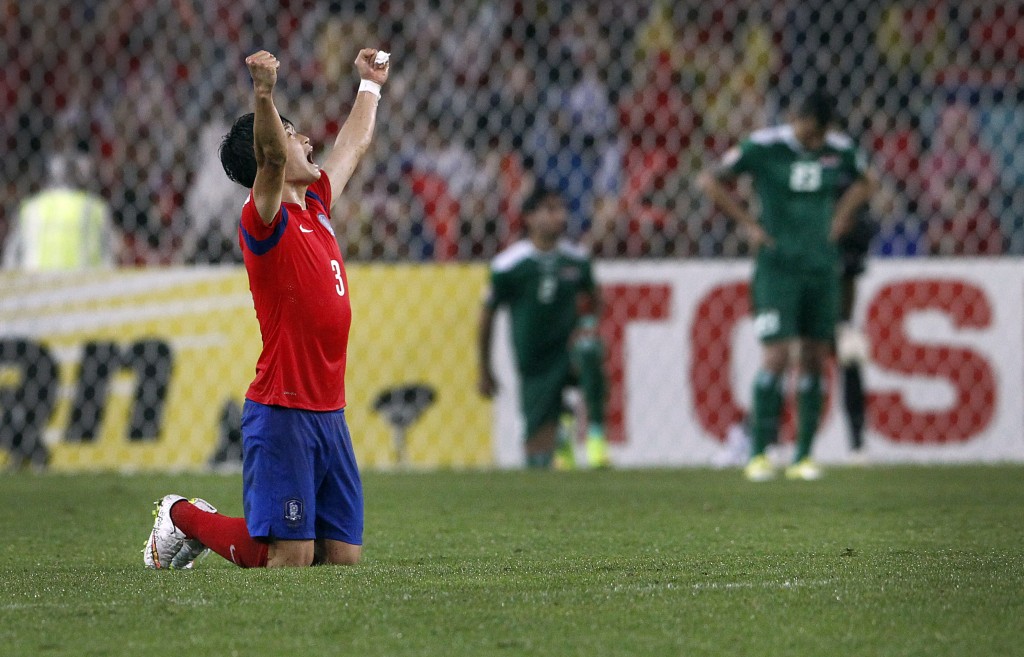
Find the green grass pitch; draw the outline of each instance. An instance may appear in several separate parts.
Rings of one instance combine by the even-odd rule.
[[[652,470],[563,473],[506,472],[366,473],[367,525],[364,561],[357,567],[241,571],[214,554],[188,572],[148,571],[142,567],[140,549],[150,529],[152,501],[167,492],[203,496],[229,514],[241,513],[238,476],[7,476],[0,479],[0,649],[5,656],[90,655],[442,655],[446,657],[493,655],[811,655],[1024,655],[1024,466],[832,469],[821,482],[746,483],[736,471]]]

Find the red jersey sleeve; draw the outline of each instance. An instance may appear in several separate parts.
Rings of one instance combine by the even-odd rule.
[[[265,225],[257,210],[251,189],[249,195],[242,209],[241,220],[241,226],[245,233],[257,240],[263,240],[269,238],[275,231],[282,218],[282,214],[280,206],[270,225]]]

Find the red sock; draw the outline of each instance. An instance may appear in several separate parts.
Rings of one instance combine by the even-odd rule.
[[[239,566],[245,568],[267,566],[268,545],[252,538],[249,534],[244,518],[236,518],[204,511],[183,499],[172,506],[170,513],[172,523],[189,538],[197,539],[213,551]]]

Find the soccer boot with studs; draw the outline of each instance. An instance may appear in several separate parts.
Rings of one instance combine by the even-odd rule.
[[[180,501],[190,502],[204,511],[216,512],[215,508],[203,499],[186,500],[183,496],[170,494],[155,502],[153,529],[142,551],[144,564],[149,569],[180,569],[191,568],[195,559],[207,549],[198,540],[186,538],[183,532],[174,526],[169,514],[174,504]]]

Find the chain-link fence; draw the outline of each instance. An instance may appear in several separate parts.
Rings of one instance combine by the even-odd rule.
[[[357,80],[352,61],[361,46],[391,51],[392,71],[381,101],[375,139],[334,212],[343,253],[351,263],[485,261],[521,234],[521,200],[538,181],[563,191],[570,208],[569,231],[602,259],[644,259],[652,264],[747,256],[743,235],[696,190],[695,176],[754,128],[786,121],[790,100],[820,85],[837,97],[843,128],[866,150],[882,182],[869,212],[878,229],[867,249],[875,256],[984,256],[1024,254],[1024,2],[960,1],[778,0],[677,2],[440,0],[369,2],[213,0],[0,0],[0,133],[4,139],[0,173],[0,241],[11,266],[46,268],[18,250],[17,218],[58,182],[83,192],[81,235],[65,228],[50,248],[76,266],[105,263],[125,266],[240,262],[236,225],[245,191],[226,180],[216,152],[233,118],[249,110],[252,86],[242,59],[257,48],[273,51],[282,62],[276,98],[279,108],[324,154],[354,101]],[[18,394],[46,402],[78,396],[65,365],[84,371],[86,362],[123,371],[157,366],[130,360],[149,340],[142,331],[136,342],[100,344],[121,354],[115,365],[85,353],[76,338],[32,366],[67,389],[26,389],[18,375],[0,379],[8,404]],[[5,363],[26,361],[37,343],[5,342]],[[24,413],[4,420],[5,427],[39,425],[44,420]],[[629,386],[628,369],[616,371],[616,386]]]
[[[231,120],[248,108],[250,83],[242,59],[258,47],[276,52],[283,63],[278,106],[322,148],[330,144],[353,99],[356,80],[351,60],[362,45],[393,51],[394,71],[383,100],[374,148],[362,165],[341,210],[348,258],[383,260],[486,259],[515,235],[522,191],[537,179],[563,190],[572,203],[571,230],[604,257],[737,256],[744,248],[734,229],[694,191],[693,176],[739,138],[758,126],[783,120],[788,99],[820,83],[837,95],[845,127],[873,156],[884,182],[873,211],[882,226],[874,252],[890,256],[1023,253],[1024,112],[1019,72],[1024,56],[1024,2],[885,2],[822,0],[811,2],[560,2],[434,1],[376,2],[137,0],[59,2],[24,0],[3,2],[0,112],[4,134],[2,232],[9,230],[20,202],[54,178],[46,162],[68,153],[85,154],[81,181],[110,205],[116,231],[116,263],[161,264],[238,258],[234,234],[239,192],[221,174],[215,146]]]

